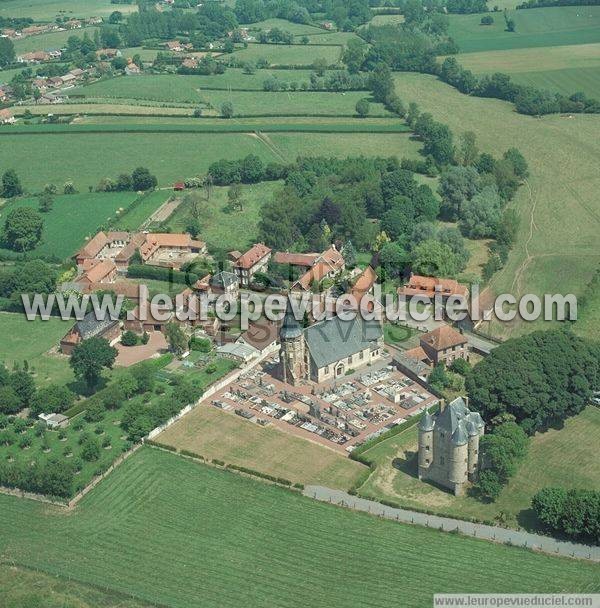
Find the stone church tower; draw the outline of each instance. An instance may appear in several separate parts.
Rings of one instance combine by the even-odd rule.
[[[447,405],[433,416],[426,412],[419,425],[418,470],[419,479],[428,479],[452,490],[455,495],[461,495],[469,482],[476,481],[479,469],[479,441],[484,432],[484,423],[479,413],[469,411],[464,399],[459,397]]]
[[[283,381],[292,385],[300,384],[304,380],[308,379],[308,373],[306,359],[306,348],[303,330],[299,323],[295,318],[289,301],[279,336],[280,338],[280,355],[281,377]]]

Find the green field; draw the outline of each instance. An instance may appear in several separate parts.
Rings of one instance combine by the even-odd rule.
[[[138,166],[146,166],[157,176],[160,184],[171,184],[175,181],[202,173],[214,160],[222,158],[241,158],[251,153],[259,155],[266,161],[276,160],[274,154],[254,136],[239,134],[202,134],[170,133],[160,134],[146,133],[124,134],[106,133],[108,134],[6,135],[0,141],[0,167],[14,166],[19,168],[19,174],[27,189],[42,188],[48,181],[60,184],[72,178],[80,192],[86,192],[89,186],[95,187],[100,179],[106,176],[115,177],[124,172],[130,172]]]
[[[10,370],[15,362],[22,365],[24,360],[28,361],[30,368],[32,368],[37,385],[45,385],[51,383],[65,383],[74,381],[74,377],[66,357],[56,354],[49,354],[49,350],[58,348],[60,339],[67,333],[73,323],[53,317],[46,321],[37,320],[33,322],[27,321],[23,314],[1,312],[0,317],[0,333],[3,337],[0,346],[0,358]]]
[[[119,230],[135,231],[158,209],[173,195],[173,191],[156,190],[141,197],[139,202],[132,206],[130,210],[120,216],[115,225]]]
[[[273,428],[265,428],[207,405],[195,409],[156,438],[161,443],[190,451],[209,459],[216,458],[228,463],[247,467],[258,471],[304,484],[315,484],[347,490],[367,471],[364,466],[340,454],[321,446]]]
[[[247,48],[243,48],[236,51],[233,56],[238,60],[255,62],[260,59],[266,59],[273,66],[299,65],[304,66],[310,65],[317,59],[325,58],[330,66],[339,63],[342,48],[338,45],[325,46],[307,45],[303,45],[259,44],[255,43],[249,44]]]
[[[149,76],[134,78],[116,78],[95,83],[74,90],[71,96],[81,94],[87,98],[106,102],[110,99],[125,99],[163,102],[186,103],[195,103],[211,107],[219,112],[223,103],[230,101],[233,105],[235,115],[294,115],[298,114],[354,116],[357,101],[370,95],[365,91],[355,91],[342,94],[335,92],[276,92],[227,90],[227,86],[222,86],[222,90],[202,90],[202,76],[177,76]],[[380,104],[372,104],[371,113],[375,115],[383,115],[388,114]],[[230,77],[230,82],[240,82],[240,74],[235,74]],[[262,86],[262,80],[254,80],[253,86]],[[289,82],[295,76],[295,72],[291,72],[287,78]]]
[[[579,90],[592,97],[600,97],[600,44],[582,44],[569,46],[555,46],[540,48],[529,48],[461,54],[459,60],[461,65],[479,75],[500,72],[509,74],[514,82],[569,95]]]
[[[243,26],[255,32],[262,30],[269,30],[274,28],[278,28],[287,32],[291,33],[296,36],[308,35],[313,34],[322,33],[326,30],[310,25],[294,23],[285,19],[271,18],[262,21],[244,25]]]
[[[32,18],[37,21],[53,21],[58,16],[72,18],[99,16],[109,16],[115,9],[115,5],[108,0],[3,0],[0,4],[0,17],[12,17],[16,16]],[[137,10],[136,4],[118,6],[120,11],[126,13]]]
[[[491,281],[491,290],[496,293],[511,293],[515,295],[556,293],[581,295],[600,262],[597,238],[600,222],[597,201],[597,193],[600,183],[597,167],[600,162],[600,120],[594,115],[578,115],[572,118],[555,115],[538,119],[516,114],[512,104],[503,101],[466,96],[433,77],[416,74],[403,74],[396,77],[398,92],[405,102],[416,101],[423,111],[431,112],[436,119],[448,124],[456,135],[470,130],[476,133],[480,150],[497,155],[511,147],[518,147],[528,161],[531,175],[526,185],[520,188],[512,204],[521,219],[518,238],[507,264]],[[541,321],[530,323],[516,322],[485,329],[504,336],[513,335],[550,325]],[[597,326],[593,335],[600,336]]]
[[[34,51],[60,49],[66,46],[68,40],[71,36],[75,36],[82,38],[86,32],[93,39],[94,33],[100,28],[94,27],[81,28],[81,29],[52,32],[18,39],[14,41],[15,53],[18,55]]]
[[[133,192],[104,193],[86,193],[57,196],[54,201],[52,211],[43,214],[44,225],[41,242],[33,252],[63,259],[69,257],[81,246],[87,236],[95,234],[100,226],[107,224],[109,220],[114,220],[118,210],[127,208],[138,196]],[[0,220],[5,217],[12,209],[25,206],[38,209],[38,198],[26,198],[16,200],[2,207],[0,211]],[[57,185],[61,187],[63,182],[59,181]]]
[[[56,577],[8,565],[0,565],[0,604],[5,608],[111,608],[147,608],[147,605],[128,598],[123,595],[60,579]]]
[[[600,42],[600,6],[570,6],[511,11],[510,16],[516,21],[516,32],[506,32],[503,13],[492,14],[495,23],[490,26],[480,26],[481,14],[461,15],[450,15],[450,33],[463,53],[521,48],[589,44]]]
[[[201,238],[207,243],[209,248],[246,251],[256,241],[258,234],[259,213],[262,206],[281,186],[281,182],[263,182],[258,184],[242,186],[242,193],[243,209],[229,212],[226,208],[228,187],[214,187],[210,201],[202,202],[201,225]],[[167,223],[168,228],[174,232],[185,231],[189,221],[189,207],[184,203],[176,210]],[[205,192],[198,192],[203,196]],[[241,231],[240,226],[245,227]]]
[[[512,592],[594,592],[600,588],[597,565],[551,557],[519,549],[378,519],[312,501],[282,489],[187,461],[177,456],[145,447],[126,461],[70,513],[33,502],[0,495],[0,553],[4,562],[21,564],[111,590],[124,592],[164,606],[187,608],[202,598],[202,607],[259,606],[297,607],[300,598],[309,597],[312,606],[388,607],[392,598],[400,598],[407,608],[431,606],[433,592]]]
[[[321,32],[317,34],[308,35],[309,45],[339,45],[346,46],[350,40],[359,38],[354,32],[332,32],[321,30]],[[297,36],[295,42],[297,44],[303,36]]]
[[[365,457],[377,464],[377,469],[360,489],[360,494],[377,500],[388,499],[406,506],[432,510],[443,514],[492,520],[503,513],[506,524],[516,527],[535,528],[535,519],[530,509],[531,499],[536,492],[545,487],[594,488],[600,484],[600,461],[595,458],[589,458],[587,453],[590,445],[595,445],[600,439],[600,408],[589,407],[578,416],[567,421],[562,430],[550,430],[533,438],[527,456],[515,476],[503,490],[499,498],[493,503],[482,503],[469,496],[457,497],[433,485],[419,481],[416,476],[417,431],[414,427],[373,447],[365,453]]]

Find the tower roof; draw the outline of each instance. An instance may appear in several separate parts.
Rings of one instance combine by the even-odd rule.
[[[293,310],[290,300],[288,299],[286,311],[280,333],[280,340],[287,340],[299,338],[302,334],[302,329],[299,323],[296,319]]]
[[[421,419],[419,424],[419,428],[421,431],[428,432],[433,430],[435,423],[432,415],[428,412],[427,410]]]
[[[457,446],[459,446],[467,444],[468,440],[467,434],[465,430],[465,424],[459,424],[454,432],[452,436],[452,443]]]

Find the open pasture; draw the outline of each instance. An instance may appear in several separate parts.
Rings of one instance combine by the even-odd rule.
[[[431,112],[436,119],[448,124],[456,136],[467,131],[475,132],[480,149],[498,156],[509,147],[517,147],[528,161],[531,175],[524,186],[520,188],[512,204],[520,219],[517,241],[504,268],[493,277],[489,287],[495,293],[510,293],[518,297],[528,292],[542,296],[546,293],[582,294],[600,262],[597,238],[600,222],[596,195],[600,184],[597,168],[600,161],[600,122],[596,115],[577,115],[573,117],[554,115],[539,119],[517,114],[510,103],[497,100],[478,98],[464,95],[433,77],[416,74],[396,75],[397,90],[405,102],[416,101],[423,111]],[[549,322],[540,321],[533,323],[518,322],[499,324],[485,329],[503,336],[513,335],[538,328],[548,327]]]
[[[48,353],[51,349],[55,348],[71,326],[73,322],[63,321],[55,316],[46,321],[28,321],[23,314],[16,313],[0,312],[0,333],[2,337],[0,344],[0,360],[11,370],[15,362],[21,366],[26,359],[34,374],[36,384],[41,385],[52,383],[61,383],[73,381],[74,377],[68,363],[68,359],[59,355]]]
[[[283,66],[292,65],[305,66],[310,65],[317,59],[325,59],[330,66],[339,63],[342,49],[339,44],[328,46],[306,45],[299,44],[291,45],[250,43],[247,48],[243,48],[236,50],[233,56],[238,60],[255,62],[261,59],[265,59],[273,66]]]
[[[56,17],[78,18],[83,17],[104,16],[108,17],[117,8],[108,0],[3,0],[0,4],[0,17],[27,17],[39,21],[54,21]],[[137,6],[133,3],[119,5],[118,10],[124,13],[132,12],[137,10]]]
[[[491,13],[495,24],[488,26],[480,25],[482,14],[458,15],[450,15],[450,33],[463,53],[485,51],[524,48],[588,44],[600,42],[600,6],[569,6],[510,11],[510,15],[516,22],[516,32],[507,32],[502,12]]]
[[[156,441],[205,456],[209,459],[216,458],[229,463],[247,467],[258,471],[304,484],[314,484],[346,490],[366,471],[364,466],[324,447],[271,428],[264,428],[240,418],[231,413],[226,413],[206,404],[195,409],[160,435]]]
[[[88,27],[80,29],[51,32],[34,36],[25,37],[14,41],[15,53],[18,55],[29,52],[41,50],[61,49],[66,46],[69,37],[74,36],[81,38],[86,33],[93,39],[94,33],[100,28],[92,27]]]
[[[320,503],[273,486],[191,462],[175,455],[143,447],[82,500],[74,512],[67,514],[57,508],[8,496],[0,496],[0,551],[6,563],[15,562],[76,581],[131,594],[143,600],[174,608],[188,608],[202,597],[202,607],[275,606],[285,608],[298,606],[298,598],[310,597],[314,606],[383,607],[401,596],[403,607],[431,606],[432,592],[504,592],[509,584],[511,592],[592,592],[600,589],[596,565],[537,554],[524,550],[383,520]],[[456,573],[456,563],[460,563],[460,577]]]
[[[516,83],[559,92],[568,95],[580,90],[592,97],[600,97],[600,43],[565,46],[555,46],[540,48],[529,48],[461,54],[459,58],[461,65],[479,75],[497,72],[508,73]]]
[[[87,236],[95,234],[100,226],[107,224],[109,220],[114,220],[119,209],[125,209],[137,198],[137,194],[133,192],[103,193],[85,193],[57,196],[54,201],[52,211],[43,214],[44,225],[42,235],[42,241],[33,252],[55,257],[61,260],[71,256],[83,243]],[[38,208],[38,199],[33,197],[29,198],[18,199],[4,206],[0,212],[0,222],[13,209],[20,207]],[[59,181],[58,188],[63,185]]]
[[[531,499],[536,492],[545,487],[591,488],[600,485],[600,461],[587,457],[589,446],[594,445],[600,440],[600,408],[590,407],[579,415],[567,421],[562,430],[551,430],[535,436],[531,441],[528,454],[515,475],[494,503],[483,503],[470,496],[456,497],[432,484],[420,482],[416,476],[417,434],[416,426],[375,446],[366,452],[366,457],[377,464],[377,468],[360,490],[360,494],[379,500],[391,500],[406,506],[432,510],[450,516],[469,516],[492,521],[502,512],[508,525],[515,527],[535,528],[535,518],[530,510]]]
[[[294,23],[284,19],[272,18],[257,22],[243,25],[242,27],[247,27],[253,34],[261,30],[269,30],[276,28],[298,36],[316,34],[326,31],[315,26],[304,24]]]
[[[116,222],[115,226],[121,230],[130,231],[135,231],[173,195],[173,192],[169,190],[156,190],[142,196],[122,214]]]

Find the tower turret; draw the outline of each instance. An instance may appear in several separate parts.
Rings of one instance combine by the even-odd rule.
[[[468,479],[468,437],[465,429],[463,425],[459,424],[452,435],[450,453],[449,481],[454,484],[454,491],[457,496],[462,492],[463,485]]]
[[[306,378],[305,345],[303,332],[301,327],[294,315],[290,301],[288,300],[286,312],[280,332],[280,356],[281,376],[284,382],[294,385]]]
[[[433,462],[434,456],[434,451],[433,434],[435,423],[433,418],[429,412],[426,411],[419,424],[418,435],[418,477],[421,479],[426,476],[428,470]]]

